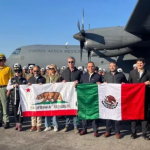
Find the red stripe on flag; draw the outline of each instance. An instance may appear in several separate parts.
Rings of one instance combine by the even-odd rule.
[[[145,101],[145,84],[141,83],[143,84],[122,84],[121,89],[121,106],[122,116],[122,120],[144,120]]]
[[[26,117],[42,116],[64,116],[73,115],[77,115],[77,110],[55,110],[51,111],[29,111],[23,112],[23,116]]]

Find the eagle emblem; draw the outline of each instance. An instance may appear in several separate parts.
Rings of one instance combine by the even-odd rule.
[[[118,103],[115,98],[114,96],[110,95],[109,96],[105,96],[104,101],[102,101],[102,103],[105,107],[109,109],[113,109],[117,107]]]

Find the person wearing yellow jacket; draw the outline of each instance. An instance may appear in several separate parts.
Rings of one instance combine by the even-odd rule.
[[[13,73],[10,67],[9,67],[5,65],[6,59],[5,55],[0,53],[0,126],[2,126],[3,121],[4,123],[4,129],[9,128],[9,122],[8,107],[8,103],[9,105],[6,95],[6,87],[8,83],[9,79],[11,79],[13,77]]]

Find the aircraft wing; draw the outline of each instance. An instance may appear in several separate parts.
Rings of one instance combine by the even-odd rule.
[[[127,25],[125,26],[125,30],[132,33],[139,34],[150,34],[150,0],[138,0],[138,1],[132,13],[132,15],[131,15],[129,20],[128,21]]]

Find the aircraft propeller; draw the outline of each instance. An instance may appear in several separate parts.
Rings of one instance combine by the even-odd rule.
[[[84,46],[85,38],[84,22],[84,21],[84,10],[83,8],[82,15],[82,28],[80,28],[80,23],[78,19],[77,26],[80,32],[74,35],[73,37],[78,40],[80,41],[80,62],[82,59],[82,55]],[[88,50],[88,61],[92,60],[91,59],[91,52],[92,51]]]

